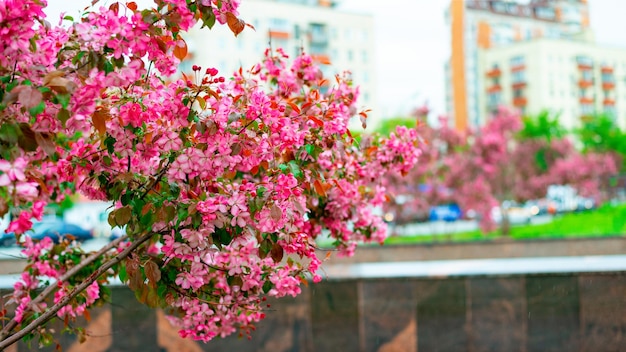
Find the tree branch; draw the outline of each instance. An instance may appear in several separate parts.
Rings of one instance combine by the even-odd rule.
[[[25,336],[54,317],[54,316],[61,308],[65,306],[80,293],[82,292],[100,276],[115,265],[119,263],[142,244],[151,238],[155,233],[149,232],[141,237],[113,258],[108,261],[101,266],[84,281],[73,289],[70,293],[40,316],[18,332],[3,339],[0,343],[0,351],[18,341]]]
[[[126,234],[104,246],[98,251],[93,253],[58,278],[57,282],[62,282],[66,281],[85,267],[90,264],[123,241],[129,237]],[[33,306],[41,302],[57,288],[56,284],[52,284],[47,287],[37,296],[30,302],[25,311],[25,313],[32,310]],[[11,333],[9,332],[17,326],[17,321],[13,318],[0,332],[0,340],[3,339]]]

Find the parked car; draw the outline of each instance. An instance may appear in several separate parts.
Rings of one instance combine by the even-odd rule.
[[[74,239],[80,242],[93,239],[93,235],[92,231],[87,230],[77,225],[66,222],[60,219],[54,219],[33,224],[32,233],[28,233],[32,239],[40,240],[46,237],[51,238],[56,244],[64,238]]]
[[[503,212],[505,212],[508,218],[509,224],[526,224],[530,222],[531,217],[535,215],[532,207],[524,206],[514,202],[510,201],[504,201],[500,207],[494,207],[491,211],[491,216],[493,221],[497,223],[501,223],[503,219]]]
[[[457,204],[449,204],[447,205],[434,206],[430,208],[429,217],[429,221],[440,221],[453,222],[462,219],[462,212],[460,208]]]
[[[4,231],[0,233],[0,246],[3,247],[8,247],[13,246],[16,242],[15,236],[13,232],[6,233]]]
[[[31,238],[37,240],[41,240],[46,237],[51,238],[56,243],[60,242],[62,238],[70,238],[82,242],[88,240],[93,239],[93,232],[74,224],[68,223],[57,217],[51,216],[47,216],[42,219],[42,221],[34,222],[32,229],[24,233]],[[7,247],[16,245],[16,239],[14,233],[8,233],[2,232],[0,235],[0,246]]]

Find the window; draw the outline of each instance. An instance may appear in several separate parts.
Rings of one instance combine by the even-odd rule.
[[[288,21],[286,19],[278,18],[271,18],[269,21],[270,29],[272,30],[276,30],[286,32],[288,32],[290,29]]]
[[[594,111],[593,106],[592,104],[582,104],[581,107],[581,113],[584,115],[588,115],[593,114]]]
[[[353,52],[352,50],[348,50],[347,53],[347,57],[349,62],[350,60],[350,63],[353,59]]]
[[[489,107],[493,107],[499,105],[501,100],[501,93],[499,92],[493,92],[488,94],[488,105]]]
[[[522,66],[525,64],[525,60],[523,56],[516,56],[510,59],[510,66],[513,67]]]
[[[584,56],[580,55],[575,58],[577,63],[582,65],[589,66],[593,66],[593,61],[591,58]]]
[[[362,59],[363,63],[367,63],[368,61],[368,54],[367,50],[363,50],[362,53]]]
[[[602,73],[602,81],[605,82],[610,83],[614,83],[614,77],[613,73],[604,72],[606,73]]]
[[[582,78],[585,82],[586,81],[592,82],[593,80],[593,72],[590,70],[582,70]]]
[[[300,27],[297,25],[295,25],[294,28],[294,37],[295,39],[299,39],[301,34]]]
[[[520,89],[515,89],[514,92],[514,98],[519,98],[523,97],[523,91]]]
[[[517,83],[522,83],[526,81],[525,78],[525,72],[524,70],[520,70],[512,73],[512,79],[514,84]]]

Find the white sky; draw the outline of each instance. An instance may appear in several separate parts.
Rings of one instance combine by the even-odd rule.
[[[376,33],[375,38],[378,88],[377,93],[380,116],[386,117],[406,114],[426,100],[432,108],[435,114],[445,113],[443,64],[450,54],[450,37],[444,19],[444,12],[450,0],[350,0],[339,0],[341,10],[369,13],[375,16]],[[588,0],[590,5],[590,18],[597,42],[604,44],[626,48],[626,21],[624,17],[626,6],[626,0]],[[76,14],[77,10],[89,2],[88,0],[72,1],[72,6],[68,6],[68,0],[48,0],[50,9],[47,13],[57,19],[59,11],[66,11],[70,14]],[[105,4],[113,2],[109,0],[101,2]]]

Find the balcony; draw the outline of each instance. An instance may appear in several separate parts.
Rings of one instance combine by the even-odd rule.
[[[577,64],[579,70],[591,70],[593,69],[593,65],[590,63],[583,62],[579,62],[578,65]]]
[[[516,107],[523,107],[527,105],[527,98],[525,97],[517,97],[513,98],[513,105]]]
[[[612,67],[608,66],[603,66],[601,69],[601,73],[606,74],[612,74],[614,71]]]
[[[521,89],[527,86],[527,82],[523,81],[517,81],[512,83],[512,88],[515,89]]]
[[[270,30],[269,33],[269,37],[272,39],[281,39],[286,40],[284,39],[289,39],[290,35],[290,33],[285,31],[275,30]]]
[[[486,76],[490,78],[492,78],[499,77],[501,74],[501,70],[498,68],[494,68],[486,72]]]
[[[593,98],[589,97],[580,97],[579,100],[580,103],[585,105],[588,104],[593,104],[594,100]]]
[[[602,83],[602,86],[603,90],[611,90],[615,88],[615,82],[607,81],[606,81]]]
[[[588,88],[593,86],[593,81],[588,79],[582,79],[578,81],[578,84],[579,88]]]
[[[498,84],[497,84],[488,88],[487,91],[489,93],[493,93],[500,92],[502,91],[502,87]]]
[[[511,67],[511,72],[516,72],[525,70],[526,67],[524,63],[519,63],[521,64],[517,64]]]
[[[606,106],[615,106],[615,100],[613,99],[607,98],[603,100],[603,105]]]
[[[329,55],[325,54],[312,54],[310,55],[313,60],[314,61],[320,64],[330,65],[331,63]]]

